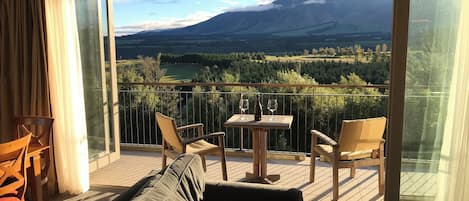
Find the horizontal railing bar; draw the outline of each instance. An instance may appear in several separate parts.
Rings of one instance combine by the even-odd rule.
[[[373,84],[375,85],[352,85],[330,84],[319,84],[315,85],[309,84],[287,84],[265,83],[209,83],[187,82],[181,82],[177,83],[169,82],[159,82],[155,83],[141,82],[121,83],[121,82],[117,85],[131,85],[154,86],[173,86],[178,87],[191,86],[212,87],[210,86],[223,87],[254,87],[277,88],[281,87],[296,88],[371,88],[388,89],[390,85]]]
[[[381,95],[359,94],[325,94],[317,93],[319,94],[313,93],[291,93],[269,92],[227,92],[219,91],[215,92],[209,91],[204,92],[182,91],[163,91],[159,90],[147,91],[142,91],[137,89],[127,90],[119,89],[119,92],[126,93],[158,93],[179,94],[238,94],[242,93],[244,95],[254,95],[258,94],[269,95],[290,96],[322,96],[326,97],[331,96],[339,96],[350,97],[354,96],[365,97],[388,97],[388,95]]]
[[[138,89],[134,89],[130,90],[126,89],[119,89],[119,92],[124,93],[124,92],[129,93],[160,93],[195,94],[238,94],[242,93],[244,95],[254,95],[261,94],[265,95],[294,96],[322,96],[326,97],[331,96],[357,97],[386,97],[390,96],[385,94],[381,95],[359,94],[333,94],[327,93],[329,94],[315,93],[298,93],[290,92],[292,93],[276,92],[230,92],[218,91],[214,92],[210,91],[203,92],[185,91],[163,91],[159,90],[147,91],[142,91]],[[407,98],[438,98],[447,97],[449,93],[443,93],[442,91],[441,95],[408,95]]]

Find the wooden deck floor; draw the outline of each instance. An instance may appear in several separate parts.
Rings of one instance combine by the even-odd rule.
[[[70,198],[67,200],[111,200],[117,196],[119,192],[132,185],[149,172],[154,169],[160,169],[161,165],[161,153],[128,151],[125,151],[121,153],[121,159],[106,167],[90,174],[92,190],[84,194],[76,197]],[[281,180],[274,185],[297,188],[303,191],[304,200],[331,200],[332,196],[331,185],[332,187],[332,173],[329,165],[321,162],[317,162],[316,177],[315,183],[309,183],[309,158],[303,161],[268,160],[268,174],[281,174]],[[340,200],[384,200],[378,193],[378,178],[376,168],[362,168],[357,170],[356,177],[352,179],[348,177],[349,173],[349,169],[343,169],[339,171],[340,182],[339,192]],[[229,181],[237,181],[242,179],[247,171],[252,171],[252,163],[250,158],[236,157],[228,157],[227,164]],[[216,157],[208,157],[206,178],[210,180],[221,180],[221,166]]]

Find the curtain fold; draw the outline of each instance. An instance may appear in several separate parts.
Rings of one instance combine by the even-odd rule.
[[[440,183],[436,200],[466,200],[469,196],[469,191],[466,190],[469,183],[469,93],[469,26],[469,12],[463,12],[469,10],[469,1],[461,1],[461,14],[460,18],[453,74],[451,84],[448,108],[448,113],[445,126],[438,176]]]
[[[0,3],[0,95],[0,142],[10,141],[14,138],[13,134],[16,127],[14,120],[15,116],[28,115],[37,115],[50,116],[49,88],[47,68],[45,22],[44,5],[44,0],[26,1],[28,0],[2,0]]]
[[[89,190],[89,184],[88,149],[83,87],[78,32],[74,0],[45,0],[45,7],[47,23],[47,49],[49,70],[50,96],[52,112],[55,119],[54,126],[54,143],[56,147],[56,161],[57,177],[60,193],[66,192],[73,194],[79,194]]]

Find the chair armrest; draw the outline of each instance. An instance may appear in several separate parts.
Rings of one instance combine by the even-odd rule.
[[[183,142],[184,146],[191,143],[201,140],[206,139],[213,137],[225,136],[224,135],[226,134],[223,132],[216,132],[214,133],[208,134],[206,135],[193,138],[187,140]]]
[[[337,146],[338,144],[337,142],[326,135],[322,133],[319,131],[315,130],[311,130],[311,133],[312,137],[316,136],[323,140],[324,141],[328,144],[332,146]]]
[[[196,128],[202,127],[203,129],[204,124],[200,123],[195,123],[197,124],[192,124],[179,127],[177,127],[177,131],[179,132],[184,130]]]
[[[277,201],[303,201],[302,192],[297,189],[291,188],[287,188],[273,185],[259,184],[246,183],[238,182],[227,182],[223,181],[217,182],[207,181],[205,186],[204,197],[204,201],[216,201],[220,200],[227,201],[236,201],[240,200],[247,201],[258,201],[262,200]]]

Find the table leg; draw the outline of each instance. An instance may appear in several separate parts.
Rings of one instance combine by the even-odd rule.
[[[252,138],[253,152],[253,173],[255,177],[259,177],[260,176],[259,172],[260,168],[259,159],[259,147],[260,149],[259,142],[259,129],[253,129],[252,135],[253,139]]]
[[[262,178],[266,178],[267,174],[267,132],[265,129],[259,129],[259,135],[258,133],[259,139],[259,152],[260,175]]]
[[[41,181],[41,170],[40,159],[40,155],[36,155],[32,157],[31,158],[31,166],[33,167],[28,168],[28,180],[32,196],[32,199],[36,201],[42,201],[43,199],[43,195]]]
[[[280,175],[267,175],[267,130],[265,129],[257,128],[252,130],[253,140],[253,173],[246,173],[246,182],[252,182],[270,184],[274,183],[280,179]]]

